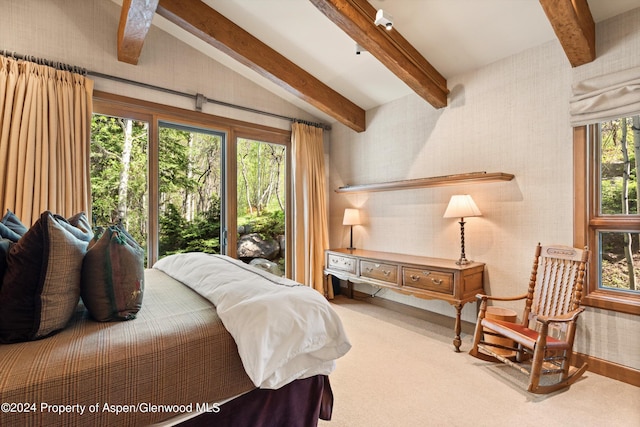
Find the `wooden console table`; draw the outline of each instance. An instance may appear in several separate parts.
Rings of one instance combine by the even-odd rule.
[[[422,298],[443,300],[454,306],[456,310],[454,347],[456,352],[460,352],[461,314],[462,307],[468,302],[474,301],[476,293],[483,293],[484,264],[475,262],[460,266],[453,260],[362,250],[332,249],[325,251],[325,266],[324,273],[329,287],[329,276],[334,276],[347,281],[349,297],[353,299],[353,282],[388,288],[398,292]]]

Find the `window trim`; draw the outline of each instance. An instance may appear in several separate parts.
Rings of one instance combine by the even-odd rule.
[[[598,263],[593,261],[596,256],[595,250],[598,246],[597,237],[597,231],[606,224],[606,230],[627,230],[631,224],[637,227],[637,218],[615,217],[604,219],[597,216],[599,199],[590,195],[591,189],[597,188],[598,172],[596,156],[590,156],[589,145],[591,141],[595,141],[596,135],[595,126],[581,126],[573,128],[574,174],[574,247],[588,247],[591,251],[591,259],[588,265],[582,301],[582,305],[631,314],[640,315],[640,296],[611,290],[597,288]]]
[[[236,203],[236,170],[235,145],[238,137],[251,138],[265,142],[286,145],[288,151],[287,176],[292,177],[291,162],[291,130],[285,130],[204,113],[113,94],[94,90],[93,99],[93,113],[133,118],[149,122],[148,182],[149,202],[149,220],[148,227],[149,239],[147,253],[148,265],[153,265],[158,259],[159,220],[158,201],[158,130],[159,122],[178,122],[185,125],[210,129],[226,133],[226,163],[223,167],[228,175],[224,197],[224,201],[227,211],[224,215],[224,229],[229,230],[237,230]],[[287,248],[291,248],[294,242],[292,226],[292,183],[289,177],[287,188],[289,200],[286,216],[287,238]],[[228,233],[226,254],[232,257],[237,257],[235,233]],[[290,278],[293,271],[293,250],[286,250],[286,277]]]

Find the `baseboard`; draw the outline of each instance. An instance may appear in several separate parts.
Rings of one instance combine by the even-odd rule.
[[[574,364],[579,366],[586,362],[588,365],[588,371],[635,386],[640,387],[640,371],[608,361],[580,353],[574,353]],[[383,298],[372,298],[369,294],[358,291],[354,289],[354,297],[372,304],[439,325],[445,327],[452,328],[455,322],[454,318],[397,302]],[[461,323],[463,333],[470,334],[474,334],[475,324],[463,320]]]
[[[640,387],[640,370],[635,369],[591,356],[580,353],[574,353],[574,360],[573,364],[579,366],[586,362],[588,365],[588,371],[638,387]]]

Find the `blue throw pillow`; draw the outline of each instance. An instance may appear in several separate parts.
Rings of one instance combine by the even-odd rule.
[[[3,218],[0,221],[4,225],[11,230],[20,236],[22,236],[29,230],[11,210],[7,209],[7,211]]]
[[[17,242],[20,238],[22,236],[18,234],[2,223],[0,223],[0,238],[7,239],[13,242]]]

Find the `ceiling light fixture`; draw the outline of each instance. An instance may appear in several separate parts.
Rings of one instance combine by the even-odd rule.
[[[379,9],[376,14],[376,18],[374,22],[375,25],[384,25],[387,30],[391,30],[393,26],[393,19],[392,15],[389,14],[384,11],[385,10]]]

